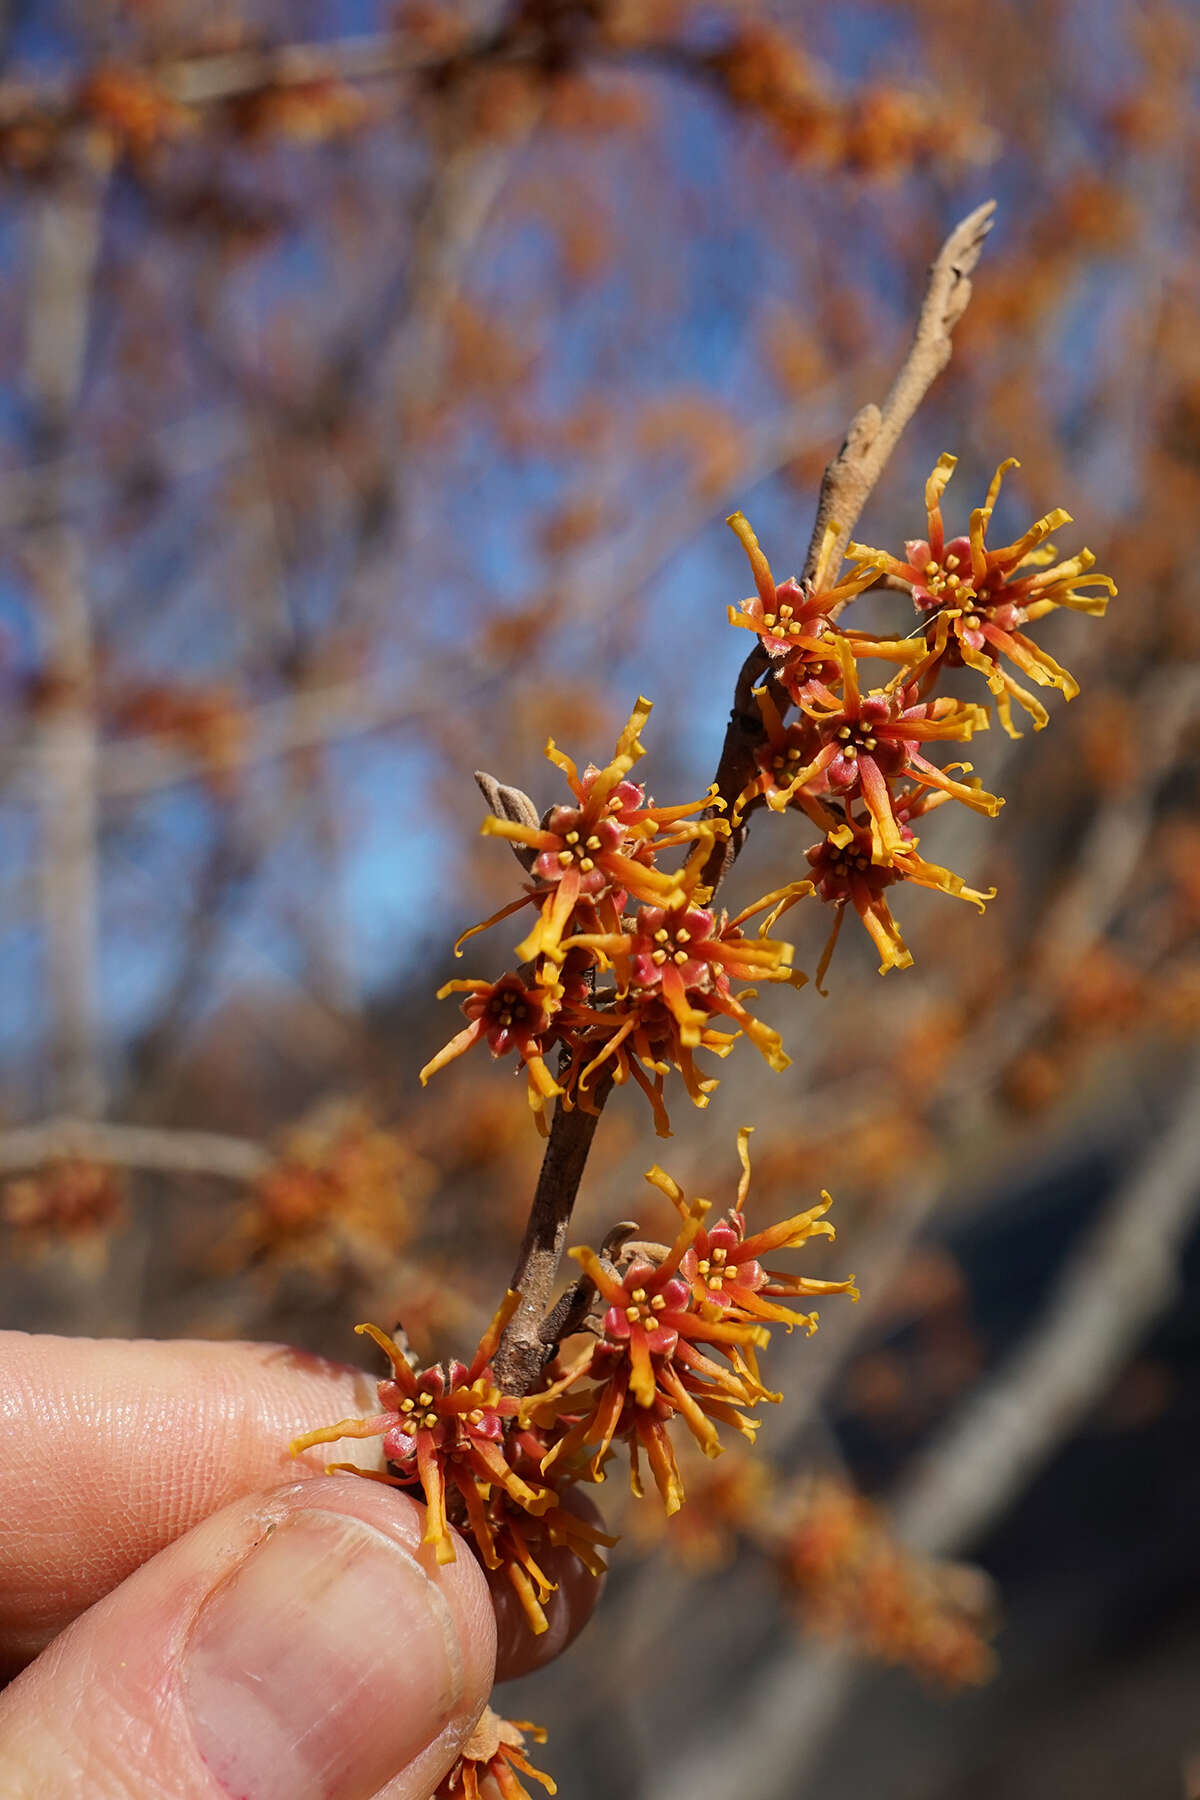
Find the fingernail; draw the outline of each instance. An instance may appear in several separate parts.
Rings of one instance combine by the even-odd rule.
[[[313,1509],[283,1523],[203,1605],[184,1657],[184,1682],[196,1745],[211,1773],[235,1800],[365,1800],[430,1744],[450,1720],[463,1693],[463,1661],[448,1603],[412,1555],[387,1536],[352,1518]]]

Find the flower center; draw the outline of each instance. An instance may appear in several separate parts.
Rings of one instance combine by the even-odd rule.
[[[644,1331],[656,1331],[661,1323],[656,1315],[665,1308],[666,1302],[663,1294],[656,1294],[648,1300],[646,1291],[642,1286],[633,1290],[630,1296],[631,1303],[624,1310],[624,1316],[628,1325],[641,1324]]]
[[[724,1248],[718,1247],[713,1250],[710,1257],[697,1262],[697,1272],[703,1279],[706,1287],[711,1291],[721,1291],[725,1278],[736,1279],[738,1269],[726,1266],[727,1252]]]
[[[423,1389],[415,1399],[406,1396],[400,1403],[399,1411],[408,1416],[408,1423],[414,1428],[432,1430],[436,1428],[440,1422],[438,1413],[433,1410],[434,1396]]]
[[[869,725],[862,723],[843,725],[836,734],[840,755],[849,761],[855,761],[860,753],[872,754],[878,749],[878,739]]]
[[[923,584],[927,592],[943,606],[959,606],[968,607],[977,596],[969,570],[960,574],[962,563],[957,554],[951,553],[940,563],[932,559],[926,564],[923,573]]]
[[[762,625],[765,631],[780,637],[795,637],[804,635],[806,628],[803,622],[795,618],[795,609],[790,602],[785,601],[778,604],[777,611],[764,613],[762,617]]]
[[[603,849],[602,839],[596,834],[591,833],[584,837],[580,831],[574,829],[564,834],[563,841],[564,848],[557,853],[557,861],[564,871],[573,864],[577,865],[584,874],[590,873],[595,867],[595,854]]]
[[[844,880],[849,878],[852,873],[865,871],[871,867],[871,859],[869,855],[851,845],[842,847],[830,846],[828,852],[828,868],[831,875]]]
[[[515,1024],[521,1024],[528,1018],[530,1009],[524,1000],[518,998],[510,992],[503,992],[493,996],[489,1003],[489,1016],[499,1028],[508,1029]]]
[[[687,946],[692,942],[692,933],[683,925],[672,930],[662,925],[653,934],[655,947],[651,954],[651,961],[660,968],[669,960],[678,966],[686,965],[693,953]]]
[[[776,753],[771,760],[771,772],[778,786],[786,786],[795,775],[802,760],[802,750],[797,746],[793,745],[786,750]]]

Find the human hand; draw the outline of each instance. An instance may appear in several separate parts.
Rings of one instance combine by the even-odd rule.
[[[95,1800],[369,1800],[426,1800],[456,1758],[494,1681],[542,1664],[564,1647],[590,1612],[598,1585],[563,1551],[547,1553],[559,1583],[545,1636],[532,1639],[515,1608],[494,1603],[485,1575],[464,1544],[455,1563],[439,1567],[421,1542],[422,1508],[381,1484],[322,1474],[319,1454],[290,1460],[288,1439],[331,1418],[373,1410],[373,1383],[365,1373],[273,1345],[75,1340],[0,1332],[0,1388],[6,1431],[0,1466],[0,1670],[19,1677],[0,1696],[0,1770],[8,1800],[80,1795]],[[368,1467],[378,1443],[361,1442],[351,1450]]]

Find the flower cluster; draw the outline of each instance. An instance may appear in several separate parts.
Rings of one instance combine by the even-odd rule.
[[[962,878],[920,855],[916,824],[948,799],[994,817],[1003,801],[985,791],[967,763],[937,766],[926,753],[930,743],[969,741],[989,724],[984,706],[932,692],[943,670],[964,667],[983,673],[1006,731],[1015,736],[1010,703],[1016,698],[1040,728],[1049,721],[1045,708],[1004,665],[1005,660],[1038,685],[1057,687],[1069,699],[1078,691],[1073,678],[1023,630],[1059,606],[1100,614],[1114,588],[1108,577],[1090,573],[1095,558],[1086,549],[1058,564],[1045,538],[1070,518],[1061,509],[1045,515],[1012,545],[990,550],[987,531],[1009,461],[1001,466],[965,537],[946,540],[940,499],[956,462],[941,456],[926,488],[927,536],[906,544],[906,560],[856,543],[848,547],[849,573],[837,576],[832,563],[839,531],[830,524],[811,580],[776,582],[755,535],[740,512],[728,520],[749,558],[757,592],[729,614],[732,622],[755,633],[769,660],[769,680],[756,691],[763,729],[755,771],[735,800],[732,817],[736,826],[754,805],[806,815],[824,836],[806,852],[816,896],[836,908],[835,922],[816,974],[819,988],[848,906],[858,914],[880,953],[880,973],[912,963],[884,893],[906,880],[984,906],[992,894],[967,887]],[[909,590],[918,616],[917,636],[888,638],[838,628],[840,609],[867,589],[883,582]],[[899,664],[896,675],[879,687],[865,684],[861,665],[871,659]],[[798,890],[772,916],[772,922],[802,895]],[[795,718],[785,723],[783,705],[795,707]]]
[[[763,1459],[735,1452],[690,1474],[688,1504],[669,1527],[652,1513],[639,1515],[636,1529],[646,1548],[664,1548],[690,1570],[711,1571],[730,1566],[743,1550],[769,1561],[794,1603],[802,1626],[822,1636],[851,1643],[857,1652],[888,1664],[900,1664],[947,1689],[984,1681],[993,1667],[989,1641],[996,1623],[989,1579],[976,1567],[932,1560],[895,1539],[879,1509],[840,1477],[807,1473],[785,1480]]]
[[[510,1581],[534,1633],[547,1629],[544,1605],[555,1587],[544,1568],[544,1547],[566,1547],[593,1576],[603,1571],[602,1548],[615,1542],[564,1503],[565,1492],[578,1482],[601,1482],[615,1444],[629,1451],[634,1492],[640,1496],[643,1455],[669,1514],[685,1499],[669,1428],[677,1417],[709,1458],[721,1454],[720,1425],[754,1440],[757,1404],[778,1399],[762,1382],[757,1358],[774,1325],[815,1331],[818,1315],[784,1303],[834,1293],[858,1297],[851,1280],[825,1280],[767,1267],[763,1259],[834,1232],[824,1216],[831,1203],[826,1194],[811,1208],[760,1231],[748,1232],[744,1210],[750,1174],[746,1129],[737,1139],[742,1173],[734,1206],[713,1223],[708,1200],[688,1200],[673,1178],[655,1166],[646,1179],[678,1209],[681,1226],[672,1244],[628,1243],[611,1257],[582,1247],[572,1252],[582,1271],[573,1299],[577,1330],[588,1336],[585,1350],[550,1367],[547,1387],[522,1399],[500,1392],[491,1361],[519,1297],[510,1291],[467,1365],[455,1360],[416,1372],[402,1348],[374,1324],[357,1327],[384,1351],[390,1371],[378,1384],[380,1412],[311,1431],[293,1442],[293,1454],[339,1439],[380,1437],[386,1472],[330,1465],[423,1495],[427,1510],[425,1537],[443,1563],[455,1559],[453,1523],[470,1539],[481,1562]]]
[[[839,573],[839,528],[828,524],[811,579],[777,581],[750,525],[740,512],[728,520],[748,556],[756,592],[728,613],[731,623],[755,634],[768,674],[755,693],[761,726],[751,774],[737,788],[676,806],[658,806],[632,777],[651,703],[640,698],[607,765],[582,769],[550,743],[546,755],[566,778],[570,798],[541,815],[524,795],[519,816],[489,817],[483,832],[509,840],[530,874],[524,892],[458,941],[532,908],[535,920],[515,950],[519,966],[494,979],[451,981],[440,993],[461,992],[467,1023],[421,1071],[423,1081],[479,1042],[523,1067],[533,1116],[544,1133],[549,1102],[595,1111],[599,1088],[633,1081],[650,1101],[659,1135],[670,1135],[664,1079],[677,1070],[693,1103],[703,1107],[717,1082],[694,1061],[698,1049],[723,1057],[745,1035],[777,1071],[789,1063],[778,1032],[750,1009],[757,990],[737,983],[804,984],[791,944],[768,935],[784,912],[811,894],[834,908],[834,922],[816,973],[820,990],[847,909],[857,913],[879,952],[881,974],[913,961],[888,904],[887,891],[905,880],[984,907],[991,895],[921,854],[919,831],[923,818],[950,799],[992,817],[1004,802],[985,790],[967,762],[939,764],[929,754],[936,744],[967,744],[990,723],[985,705],[933,692],[944,670],[964,667],[983,673],[1006,731],[1015,734],[1010,703],[1017,699],[1040,729],[1049,719],[1044,706],[1010,670],[1072,698],[1077,684],[1025,630],[1057,607],[1101,613],[1114,589],[1087,549],[1057,564],[1047,537],[1070,517],[1055,509],[1008,546],[989,549],[986,536],[1009,461],[1002,464],[965,537],[946,540],[940,501],[955,461],[941,456],[926,488],[926,537],[907,542],[905,558],[851,543],[848,569]],[[762,805],[774,814],[801,814],[822,834],[806,851],[806,874],[731,917],[712,905],[711,868],[722,860],[719,842]],[[915,636],[886,637],[842,628],[837,619],[845,605],[881,582],[908,589],[919,620]],[[872,686],[862,671],[870,661],[898,664],[892,678]]]
[[[847,551],[859,574],[867,568],[881,571],[908,588],[923,628],[923,646],[903,679],[924,688],[943,666],[965,666],[982,674],[995,698],[1003,727],[1012,736],[1020,735],[1012,721],[1011,702],[1017,700],[1040,730],[1050,718],[1042,703],[1002,665],[1002,657],[1038,686],[1059,689],[1068,700],[1079,692],[1075,679],[1022,630],[1061,606],[1100,617],[1116,590],[1111,578],[1093,571],[1095,558],[1088,548],[1057,564],[1049,536],[1072,519],[1061,507],[1039,518],[1016,542],[995,550],[987,547],[987,533],[1005,474],[1020,465],[1010,457],[998,467],[982,506],[971,512],[969,535],[946,540],[940,502],[957,460],[943,453],[925,486],[927,534],[906,544],[904,559],[854,543]]]
[[[710,1226],[708,1200],[688,1201],[676,1181],[656,1165],[646,1179],[670,1200],[680,1214],[680,1229],[671,1246],[629,1243],[614,1260],[585,1247],[571,1251],[596,1299],[591,1343],[564,1367],[547,1390],[526,1400],[523,1416],[541,1427],[567,1427],[542,1462],[543,1475],[561,1466],[576,1479],[601,1480],[614,1442],[629,1449],[633,1491],[640,1496],[642,1454],[669,1515],[679,1509],[685,1495],[668,1428],[677,1416],[708,1457],[721,1453],[720,1424],[752,1440],[759,1422],[748,1409],[779,1398],[762,1383],[756,1356],[775,1324],[815,1331],[818,1315],[781,1304],[784,1300],[835,1293],[857,1296],[852,1280],[829,1281],[766,1268],[761,1258],[834,1232],[824,1216],[832,1202],[824,1193],[816,1206],[748,1236],[744,1208],[749,1181],[748,1130],[737,1138],[742,1171],[735,1206]]]
[[[552,807],[541,824],[489,816],[483,832],[509,840],[528,863],[531,879],[524,894],[460,939],[458,945],[505,917],[532,907],[535,920],[515,952],[522,966],[493,980],[451,981],[440,993],[462,992],[467,1025],[421,1071],[422,1082],[480,1041],[498,1058],[515,1055],[526,1074],[530,1107],[543,1131],[548,1100],[593,1111],[599,1082],[636,1083],[649,1099],[660,1135],[670,1135],[663,1078],[677,1069],[693,1102],[703,1106],[716,1083],[694,1064],[697,1049],[724,1056],[738,1035],[749,1037],[773,1069],[788,1066],[778,1033],[748,1008],[756,990],[737,986],[748,981],[802,985],[790,944],[743,930],[751,919],[809,884],[771,894],[732,918],[711,908],[702,872],[715,843],[729,832],[714,794],[678,806],[657,806],[629,775],[643,751],[639,736],[651,706],[640,699],[607,766],[580,769],[551,742],[546,755],[566,776],[571,802]],[[660,859],[680,851],[682,862],[671,870]]]

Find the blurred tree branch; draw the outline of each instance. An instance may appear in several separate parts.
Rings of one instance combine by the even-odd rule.
[[[104,1101],[98,961],[99,908],[97,759],[98,749],[92,630],[82,542],[59,508],[52,505],[50,520],[29,553],[41,605],[46,644],[42,698],[36,732],[39,777],[41,910],[50,1008],[50,1055],[55,1102],[86,1117],[100,1113]],[[90,320],[93,276],[99,251],[109,163],[103,142],[80,134],[69,171],[41,202],[27,321],[27,393],[36,433],[53,454],[64,444],[82,380]]]
[[[1179,1290],[1179,1257],[1200,1205],[1200,1062],[1194,1059],[1181,1078],[1168,1124],[1152,1135],[1149,1149],[1071,1255],[1041,1316],[1009,1361],[969,1397],[962,1410],[908,1471],[892,1508],[900,1536],[913,1547],[945,1553],[972,1546],[1021,1493],[1047,1460],[1071,1435]]]
[[[67,1117],[55,1117],[32,1125],[0,1133],[0,1171],[21,1171],[64,1159],[79,1159],[175,1174],[211,1175],[237,1182],[252,1181],[271,1167],[271,1155],[257,1144],[221,1134],[125,1125]]]

